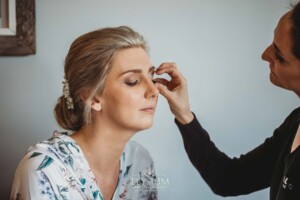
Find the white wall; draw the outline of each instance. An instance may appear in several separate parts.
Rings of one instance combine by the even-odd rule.
[[[0,162],[0,199],[8,199],[14,171],[19,161],[29,146],[51,136],[53,130],[58,128],[51,112],[62,89],[63,67],[64,58],[72,41],[79,35],[101,27],[111,26],[128,25],[143,34],[149,42],[152,61],[156,65],[166,61],[173,61],[177,63],[188,81],[192,108],[219,148],[231,156],[238,156],[263,142],[294,108],[299,105],[299,98],[291,92],[282,90],[270,84],[268,64],[260,60],[261,53],[272,40],[273,32],[279,18],[287,9],[288,1],[272,0],[162,0],[147,1],[143,0],[91,0],[87,1],[77,0],[36,0],[36,17],[37,51],[36,55],[21,57],[0,57]],[[169,187],[159,193],[160,199],[192,199],[215,200],[223,198],[214,195],[190,163],[184,150],[181,136],[174,123],[165,100],[160,98],[153,128],[136,135],[135,139],[147,147],[156,162],[157,173],[169,180]],[[247,200],[268,199],[268,189],[250,195],[226,199],[240,199]]]

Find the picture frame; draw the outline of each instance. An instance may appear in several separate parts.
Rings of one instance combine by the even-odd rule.
[[[1,15],[6,14],[2,20],[0,31],[0,56],[11,56],[30,55],[36,53],[36,43],[35,20],[35,0],[1,0]]]

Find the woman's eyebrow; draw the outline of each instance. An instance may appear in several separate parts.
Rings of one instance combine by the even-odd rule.
[[[142,73],[142,70],[140,69],[131,69],[126,71],[125,71],[120,74],[120,76],[125,74],[128,73]],[[155,67],[153,66],[152,65],[149,69],[150,74],[151,73],[155,71]]]
[[[140,69],[131,69],[129,70],[128,70],[124,72],[121,73],[120,76],[127,73],[142,73],[142,70]]]

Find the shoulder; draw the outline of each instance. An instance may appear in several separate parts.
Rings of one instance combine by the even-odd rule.
[[[126,152],[130,152],[135,154],[135,155],[147,157],[152,159],[150,154],[148,150],[140,144],[135,141],[131,140],[127,143],[125,150]]]
[[[286,117],[286,118],[280,128],[290,128],[288,127],[292,126],[296,124],[299,124],[300,120],[300,107],[299,107],[295,109]]]
[[[281,145],[287,141],[285,140],[291,139],[291,135],[295,134],[295,132],[293,131],[295,127],[299,125],[300,121],[300,107],[295,109],[285,118],[285,119],[283,123],[278,127],[275,129],[272,137],[273,141],[277,141],[277,146],[280,145]],[[267,138],[268,141],[271,138]]]
[[[47,140],[45,140],[34,145],[30,147],[27,151],[25,155],[19,164],[18,169],[20,171],[26,172],[33,173],[37,171],[44,170],[50,168],[51,168],[52,171],[54,167],[63,167],[65,164],[66,157],[68,156],[68,152],[66,151],[69,151],[68,144],[71,142],[67,140],[63,134],[59,134],[59,135],[54,133],[53,137]]]
[[[24,199],[44,199],[47,194],[50,198],[54,193],[48,189],[52,183],[52,181],[56,180],[60,183],[64,183],[64,180],[62,174],[64,166],[63,162],[59,158],[59,150],[56,146],[58,139],[49,138],[49,139],[38,143],[30,147],[25,155],[20,162],[15,172],[13,184],[11,192],[11,196],[15,196],[19,193],[22,195]]]
[[[286,120],[298,118],[300,117],[300,107],[299,107],[295,109],[287,116]]]
[[[123,157],[126,156],[126,160],[129,161],[139,161],[140,163],[144,162],[149,163],[153,163],[153,161],[152,157],[147,149],[140,144],[132,140],[130,140],[127,144],[125,148],[123,153]]]
[[[291,112],[291,114],[286,118],[289,119],[290,118],[295,119],[299,119],[300,121],[300,107],[299,107],[295,109]]]

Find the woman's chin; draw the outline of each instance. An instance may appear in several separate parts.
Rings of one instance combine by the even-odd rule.
[[[153,125],[153,120],[150,120],[152,121],[142,123],[141,125],[140,123],[140,130],[145,130],[151,128]]]

